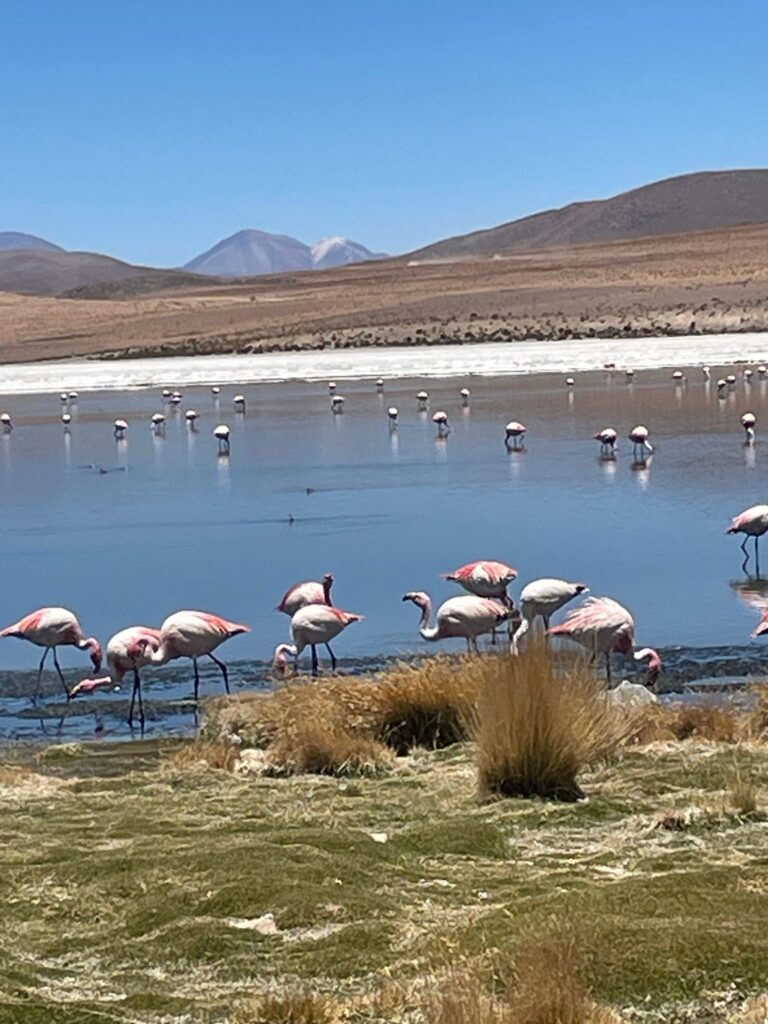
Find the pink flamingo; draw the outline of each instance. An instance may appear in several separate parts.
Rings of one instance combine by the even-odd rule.
[[[250,631],[250,627],[227,620],[213,614],[201,611],[183,610],[170,615],[161,625],[159,646],[151,655],[149,664],[161,665],[178,658],[191,658],[194,669],[194,698],[198,700],[199,686],[198,658],[207,656],[218,666],[222,674],[226,693],[230,692],[226,665],[212,654],[214,650],[227,639]]]
[[[564,623],[548,629],[549,635],[567,637],[591,652],[593,662],[600,653],[605,656],[607,679],[611,680],[610,654],[616,652],[632,656],[637,661],[648,658],[650,682],[655,681],[663,666],[658,654],[653,648],[634,649],[635,623],[630,612],[613,599],[606,597],[588,597],[582,605],[569,613]]]
[[[90,650],[90,655],[95,671],[101,670],[102,652],[99,641],[92,637],[86,639],[75,614],[67,609],[59,607],[45,607],[32,612],[17,622],[0,631],[0,637],[15,637],[26,640],[45,649],[39,665],[37,680],[37,694],[39,695],[41,679],[48,652],[52,650],[55,667],[62,685],[69,699],[71,695],[64,678],[57,656],[57,646],[73,646],[80,650]]]
[[[470,593],[480,597],[495,597],[508,601],[507,588],[517,577],[518,571],[505,563],[489,560],[478,560],[462,566],[450,573],[442,575],[444,579],[457,583],[464,589]]]
[[[337,661],[330,647],[330,641],[342,632],[350,624],[363,620],[364,616],[323,604],[310,604],[298,609],[291,619],[291,630],[292,644],[281,644],[276,648],[273,662],[275,669],[284,669],[287,655],[292,656],[296,665],[300,655],[307,646],[311,647],[312,663],[312,676],[318,676],[317,644],[324,644],[330,656],[332,671],[336,670]]]
[[[608,427],[601,430],[592,437],[600,442],[601,450],[601,455],[611,455],[615,453],[618,437],[617,431],[614,428]]]
[[[429,626],[432,609],[432,600],[426,592],[408,592],[403,596],[402,601],[411,601],[422,610],[419,631],[422,637],[429,642],[454,637],[462,637],[466,639],[468,652],[478,653],[477,637],[494,631],[496,627],[511,616],[511,608],[491,598],[472,595],[454,597],[444,602],[437,610],[435,626]]]
[[[551,616],[575,597],[588,591],[587,586],[581,583],[574,583],[554,578],[542,578],[533,581],[525,586],[520,593],[520,605],[521,621],[510,642],[510,654],[518,654],[518,643],[534,624],[536,618],[542,617],[545,629],[549,629]]]
[[[109,674],[101,678],[85,679],[78,683],[71,691],[72,697],[82,694],[89,694],[99,688],[119,685],[128,671],[133,671],[133,687],[127,723],[132,726],[135,703],[138,699],[139,719],[143,730],[145,718],[144,713],[139,669],[151,664],[152,656],[160,648],[161,634],[159,630],[143,626],[132,626],[116,633],[109,641],[106,648],[106,658]]]
[[[766,609],[763,614],[761,621],[755,629],[751,632],[751,637],[756,638],[765,635],[768,631],[768,609]]]
[[[768,505],[763,504],[750,507],[734,517],[730,525],[726,530],[726,534],[737,534],[741,533],[745,535],[741,547],[745,557],[742,568],[745,572],[749,558],[746,548],[748,537],[754,537],[756,572],[759,576],[759,554],[758,541],[768,530]]]
[[[328,573],[323,576],[322,582],[312,581],[305,581],[294,585],[285,593],[275,610],[282,612],[292,617],[298,610],[308,605],[319,604],[331,605],[331,589],[335,579],[332,574]]]

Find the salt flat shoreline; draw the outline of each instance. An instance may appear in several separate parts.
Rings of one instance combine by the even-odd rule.
[[[0,369],[0,394],[30,394],[67,390],[131,390],[171,385],[189,387],[210,385],[250,384],[329,380],[435,378],[588,372],[602,369],[606,363],[643,370],[701,365],[724,366],[739,362],[755,363],[768,361],[768,332],[748,334],[728,334],[620,339],[616,338],[418,346],[293,352],[161,357],[114,360],[85,359],[8,364]]]

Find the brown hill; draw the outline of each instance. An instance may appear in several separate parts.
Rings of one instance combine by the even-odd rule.
[[[152,268],[133,265],[101,254],[38,249],[32,250],[15,249],[0,252],[0,291],[31,295],[60,295],[64,293],[76,293],[81,289],[92,289],[109,282],[123,282],[126,295],[131,292],[130,283],[132,279],[141,280],[140,291],[148,291],[201,281],[200,277],[188,272],[172,270],[156,270]]]
[[[527,250],[684,233],[768,222],[768,169],[753,169],[689,174],[667,179],[603,200],[575,203],[562,208],[546,211],[488,229],[450,238],[427,246],[409,255],[410,259],[451,259],[493,254],[507,250]]]

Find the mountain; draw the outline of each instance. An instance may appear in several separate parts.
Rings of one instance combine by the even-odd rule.
[[[338,266],[370,259],[380,258],[380,254],[375,254],[362,245],[340,237],[328,238],[310,246],[292,237],[248,229],[235,233],[185,264],[184,269],[198,273],[229,277],[241,277]]]
[[[385,254],[374,253],[361,244],[342,237],[337,236],[323,239],[311,246],[311,253],[312,265],[318,269],[343,266],[348,264],[384,258]]]
[[[56,295],[108,282],[125,281],[133,278],[154,287],[169,287],[199,280],[197,276],[174,270],[155,271],[151,268],[133,265],[101,254],[72,252],[55,249],[17,249],[0,251],[0,290],[33,295]],[[155,281],[159,274],[162,284]]]
[[[19,249],[30,250],[42,250],[64,252],[62,248],[40,237],[20,232],[0,231],[0,252]]]
[[[692,232],[768,222],[768,169],[692,173],[663,180],[602,200],[574,203],[559,209],[549,210],[491,228],[442,240],[409,254],[410,259],[447,259],[488,255],[507,250],[525,250]]]

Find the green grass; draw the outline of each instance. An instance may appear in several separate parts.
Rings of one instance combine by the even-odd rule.
[[[299,984],[340,999],[375,991],[385,976],[406,983],[460,957],[498,955],[513,962],[520,944],[572,927],[584,954],[584,977],[596,997],[649,1022],[665,1005],[707,1005],[707,993],[729,990],[742,997],[768,987],[768,825],[727,810],[734,768],[734,746],[681,744],[633,751],[615,764],[599,766],[580,780],[591,800],[577,805],[514,799],[480,802],[470,748],[462,745],[400,759],[391,773],[380,778],[252,778],[204,767],[182,768],[164,756],[175,744],[113,746],[49,751],[34,763],[0,772],[0,896],[3,906],[0,958],[0,1021],[74,1024],[107,1020],[156,1024],[227,1021],[242,1001],[269,985]],[[768,750],[755,746],[738,751],[740,769],[756,780],[768,779]],[[695,809],[678,829],[659,828],[662,817]],[[379,1020],[374,1011],[356,1010],[347,1020]]]

